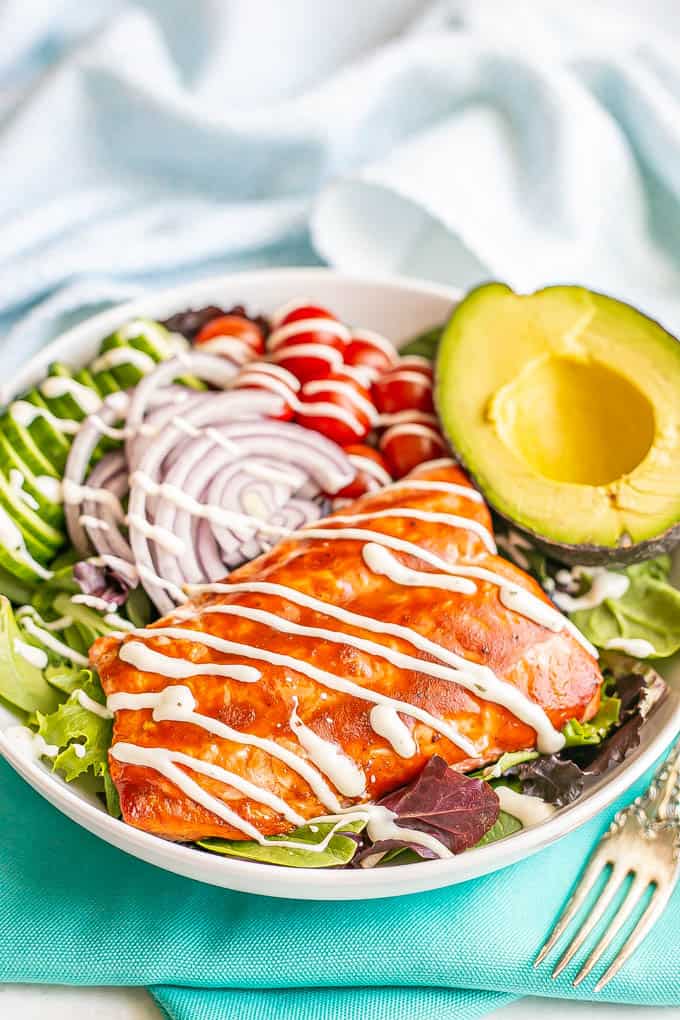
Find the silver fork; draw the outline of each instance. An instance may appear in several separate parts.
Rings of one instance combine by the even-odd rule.
[[[611,980],[642,942],[665,909],[680,875],[680,742],[678,742],[656,774],[646,793],[616,815],[610,827],[595,848],[576,887],[549,937],[536,958],[534,966],[539,966],[560,939],[588,897],[603,871],[612,869],[598,898],[553,971],[553,980],[565,969],[604,915],[629,875],[633,880],[604,933],[572,982],[577,987],[588,975],[639,905],[648,889],[652,887],[651,898],[618,954],[594,987],[597,993]]]

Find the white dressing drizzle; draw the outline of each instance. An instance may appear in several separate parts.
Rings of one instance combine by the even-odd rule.
[[[42,757],[54,758],[59,752],[59,746],[48,744],[40,734],[34,732],[26,726],[17,725],[8,727],[4,732],[5,737],[9,740],[14,749],[20,754],[33,760],[38,760]]]
[[[378,427],[387,428],[404,424],[419,424],[433,426],[437,426],[437,417],[433,413],[412,409],[398,412],[382,414],[378,416],[377,423]]]
[[[39,503],[32,495],[24,490],[25,478],[21,471],[15,468],[11,468],[9,472],[9,486],[19,499],[32,509],[39,510]]]
[[[296,399],[294,407],[298,415],[331,418],[341,421],[354,431],[358,435],[363,435],[366,431],[364,425],[349,409],[327,401],[303,402]]]
[[[469,755],[476,756],[476,747],[451,724],[418,707],[364,687],[345,678],[288,655],[277,653],[252,645],[231,641],[206,632],[171,626],[167,627],[156,627],[151,631],[141,628],[130,631],[134,636],[147,639],[162,637],[192,641],[226,654],[261,660],[306,676],[329,689],[338,691],[375,704],[387,704],[417,719],[446,736]]]
[[[187,686],[171,685],[158,693],[118,693],[108,696],[107,705],[114,712],[126,710],[152,709],[154,721],[177,721],[193,724],[219,737],[243,745],[256,747],[286,764],[306,781],[321,803],[329,810],[336,812],[341,811],[341,804],[320,773],[305,760],[274,740],[239,731],[218,720],[195,711],[196,703],[192,693]]]
[[[75,604],[82,604],[97,611],[108,612],[116,608],[116,603],[111,602],[101,597],[83,593],[74,595],[71,597],[70,601]]]
[[[86,692],[79,688],[72,691],[78,702],[82,708],[87,710],[103,719],[113,719],[113,713],[108,709],[106,705],[101,704],[90,697]]]
[[[609,639],[604,646],[607,650],[615,650],[639,659],[645,659],[656,654],[656,650],[653,644],[646,639],[617,637]]]
[[[176,751],[158,747],[142,747],[119,741],[111,747],[110,754],[116,760],[123,763],[150,767],[170,780],[188,797],[252,839],[262,842],[263,838],[258,829],[227,806],[223,800],[210,794],[177,765],[183,765],[195,772],[207,776],[235,789],[256,802],[267,805],[297,827],[306,823],[305,819],[296,812],[281,798],[235,773],[224,769],[213,763]]]
[[[270,356],[273,363],[298,358],[313,358],[327,361],[332,371],[338,370],[343,364],[342,353],[333,347],[316,343],[302,343],[286,347],[273,352]]]
[[[517,792],[503,785],[494,787],[499,799],[501,809],[519,820],[524,828],[529,827],[544,821],[555,813],[555,807],[547,803],[540,798]]]
[[[73,743],[69,746],[71,746],[76,757],[80,759],[84,758],[86,754],[86,747],[81,743]]]
[[[78,382],[74,378],[59,376],[50,376],[40,385],[40,393],[49,399],[54,398],[59,398],[66,395],[70,396],[81,409],[88,415],[96,412],[102,405],[102,398],[89,387]]]
[[[109,524],[105,521],[92,515],[85,514],[81,514],[78,519],[79,523],[88,530],[98,530],[106,532],[111,530]]]
[[[381,487],[391,483],[392,478],[382,465],[371,458],[350,452],[348,456],[353,465],[359,470],[365,473],[376,480]]]
[[[145,374],[151,371],[155,367],[156,363],[148,354],[130,346],[113,347],[95,359],[90,366],[90,371],[94,375],[121,365],[132,365]]]
[[[396,823],[396,814],[385,807],[378,805],[367,805],[368,817],[366,831],[371,841],[375,843],[394,839],[426,847],[431,850],[440,858],[449,858],[453,856],[452,852],[440,841],[430,834],[405,827]]]
[[[417,745],[408,727],[403,721],[396,710],[387,705],[375,705],[370,711],[370,723],[373,730],[379,735],[384,737],[400,757],[406,759],[413,757],[418,751]]]
[[[23,400],[17,400],[12,403],[9,408],[10,415],[17,424],[27,428],[39,417],[43,418],[56,430],[66,434],[76,434],[80,428],[80,423],[72,419],[64,419],[56,417],[47,409]]]
[[[577,582],[583,576],[590,578],[591,584],[590,590],[580,596],[574,596],[566,592],[556,590],[552,597],[556,605],[565,612],[571,612],[595,608],[608,599],[617,599],[622,597],[626,592],[629,586],[629,579],[626,574],[613,572],[601,567],[584,567],[578,566],[569,571],[560,572],[557,576],[557,581],[561,582],[568,579]]]
[[[372,424],[376,419],[376,409],[373,403],[358,392],[356,388],[349,383],[338,380],[319,379],[306,382],[302,388],[302,393],[312,395],[319,393],[335,393],[345,397],[360,410]]]
[[[130,621],[113,612],[109,612],[104,615],[104,622],[110,626],[115,627],[122,631],[133,630],[135,625]]]
[[[318,317],[298,320],[286,324],[275,329],[268,338],[268,346],[270,351],[276,351],[284,341],[296,336],[317,331],[331,334],[346,342],[350,339],[350,331],[345,325],[336,320]]]
[[[408,490],[438,492],[454,494],[478,503],[483,503],[483,497],[476,489],[462,484],[431,480],[403,478],[386,486],[387,491]]]
[[[311,760],[342,794],[349,797],[363,797],[366,792],[366,782],[364,774],[354,761],[348,756],[338,744],[322,738],[302,721],[297,712],[296,698],[290,718],[290,727]]]
[[[23,621],[26,616],[30,616],[35,619],[39,623],[41,627],[48,631],[60,631],[72,625],[73,621],[70,616],[64,616],[52,621],[45,621],[32,606],[21,606],[17,612],[17,619]]]
[[[152,540],[160,547],[166,549],[173,555],[177,557],[182,556],[185,551],[185,543],[168,529],[158,525],[153,525],[144,517],[140,515],[132,513],[127,516],[127,522],[129,526],[138,530],[147,538]]]
[[[474,533],[481,539],[488,551],[492,554],[496,552],[496,547],[493,537],[488,529],[476,520],[458,515],[405,508],[393,508],[348,515],[336,515],[327,519],[330,524],[337,522],[344,523],[384,518],[421,520],[426,522],[437,523],[470,531]]]
[[[47,666],[48,660],[47,653],[42,649],[23,641],[19,638],[15,637],[13,643],[14,652],[24,659],[33,666],[39,669],[43,669]]]
[[[187,659],[168,656],[151,649],[141,642],[132,641],[122,646],[119,653],[121,660],[128,663],[143,672],[152,672],[176,679],[185,679],[192,676],[213,675],[229,678],[244,683],[255,683],[261,678],[261,671],[253,666],[209,663],[205,664],[193,662]]]
[[[354,329],[351,334],[351,342],[357,341],[374,347],[378,349],[388,357],[392,363],[397,363],[399,359],[398,353],[393,343],[386,337],[372,330],[366,329]]]
[[[226,356],[239,365],[244,365],[252,359],[253,354],[253,350],[249,345],[239,338],[226,334],[221,334],[201,342],[197,349],[212,354]]]
[[[107,506],[111,509],[117,519],[123,522],[126,518],[121,502],[113,492],[103,488],[96,488],[76,483],[69,479],[64,479],[62,486],[64,502],[68,504],[79,504],[87,500]]]
[[[432,388],[432,380],[430,376],[416,370],[406,368],[402,369],[397,368],[389,371],[389,379],[390,383],[395,382],[403,382],[422,385],[428,388]]]
[[[48,579],[53,576],[53,572],[42,566],[30,553],[27,548],[22,532],[4,509],[0,506],[0,544],[13,553],[14,556],[41,578]]]
[[[289,587],[269,582],[242,582],[234,584],[217,582],[212,584],[188,586],[189,591],[197,593],[211,592],[228,594],[249,593],[277,596],[348,625],[404,640],[452,668],[444,669],[435,663],[400,653],[391,648],[355,636],[318,628],[304,628],[304,634],[341,643],[348,643],[383,658],[404,669],[411,669],[459,684],[490,701],[504,705],[518,717],[536,730],[539,748],[546,753],[553,753],[563,746],[564,738],[552,725],[542,708],[516,688],[502,680],[487,666],[470,661],[410,628],[358,614],[307,595]],[[370,559],[377,573],[396,567],[398,571],[392,579],[397,583],[423,578],[426,585],[432,577],[437,581],[440,575],[410,571],[379,547],[370,545],[364,547],[363,556]],[[292,633],[300,633],[298,625],[269,613],[262,616],[263,611],[221,605],[214,607],[204,607],[203,611],[244,615]],[[444,577],[440,587],[455,583],[456,579]],[[394,750],[400,754],[399,748],[393,743]],[[407,708],[405,714],[414,716]]]
[[[565,743],[542,709],[513,686],[497,677],[489,667],[467,660],[406,627],[355,614],[283,586],[262,582],[186,586],[191,592],[256,592],[277,595],[326,615],[366,629],[397,636],[440,660],[435,662],[399,652],[389,646],[321,627],[306,627],[272,613],[235,604],[202,607],[202,612],[239,616],[284,632],[351,645],[399,666],[451,681],[505,707],[536,730],[539,750],[550,754]],[[291,533],[282,528],[268,529],[298,539],[314,538],[365,542],[362,554],[369,569],[389,577],[395,583],[442,588],[470,595],[478,589],[474,579],[498,585],[502,604],[554,632],[567,628],[590,654],[597,654],[576,628],[555,609],[509,579],[484,568],[453,563],[409,541],[369,529],[334,526],[375,517],[411,518],[465,528],[478,534],[490,552],[496,551],[492,534],[481,523],[459,515],[397,508],[372,513],[341,516]],[[338,812],[338,800],[322,776],[322,772],[345,797],[365,796],[367,778],[339,744],[321,737],[300,719],[295,701],[290,718],[290,728],[314,765],[275,742],[231,729],[220,721],[196,712],[194,697],[187,687],[171,686],[157,693],[111,695],[107,710],[152,708],[154,720],[170,718],[193,723],[229,740],[261,747],[302,774],[323,804]],[[403,758],[417,754],[417,742],[399,714],[415,719],[449,738],[471,756],[477,748],[452,725],[415,706],[367,688],[294,657],[183,627],[158,627],[153,630],[129,628],[132,635],[141,639],[164,638],[194,642],[224,654],[263,661],[305,675],[323,686],[372,703],[369,720],[375,732],[386,739]],[[209,794],[178,765],[209,776],[243,791],[255,801],[267,804],[297,825],[304,821],[276,796],[213,764],[168,749],[116,744],[110,753],[119,760],[149,766],[172,780],[185,794],[260,843],[265,839],[251,824],[238,816],[220,799]],[[261,671],[240,664],[194,663],[160,654],[139,640],[121,646],[120,658],[141,670],[179,679],[206,673],[254,683]],[[369,837],[375,841],[396,838],[429,847],[440,857],[450,856],[450,850],[429,834],[396,826],[394,814],[371,803],[314,821],[334,821],[333,829],[316,850],[324,849],[334,832],[354,816],[366,821]],[[228,518],[252,521],[253,517],[198,503],[179,489],[142,476],[135,478],[150,495],[162,494],[191,513],[229,526]],[[449,493],[482,504],[482,495],[467,485],[419,478],[401,480],[387,487]],[[520,798],[511,811],[525,825],[553,813],[549,805],[502,787],[507,801]],[[331,363],[340,352],[320,344],[299,344],[272,355],[274,361],[300,356],[319,356]],[[409,555],[436,568],[440,573],[412,570],[398,560],[393,552]],[[312,414],[325,406],[323,401],[302,406]],[[310,845],[281,840],[277,845],[312,849]],[[450,466],[452,460],[443,457],[426,466]],[[328,404],[335,417],[345,409]],[[255,674],[253,680],[238,672],[248,670]],[[313,392],[323,393],[324,383],[320,381]]]
[[[87,657],[76,651],[58,639],[48,630],[36,624],[31,615],[27,614],[21,617],[23,628],[33,637],[40,641],[46,648],[51,650],[60,656],[69,660],[76,664],[84,666],[88,666],[88,661]]]
[[[38,475],[34,480],[34,485],[48,501],[55,503],[59,503],[63,502],[62,484],[60,479],[47,475]]]

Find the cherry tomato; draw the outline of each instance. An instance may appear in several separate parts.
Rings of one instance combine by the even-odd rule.
[[[254,361],[245,365],[241,370],[231,386],[235,389],[256,389],[265,390],[281,397],[283,401],[281,413],[270,416],[280,420],[288,420],[293,419],[297,402],[297,393],[301,385],[297,378],[280,366],[271,364],[267,362]]]
[[[369,392],[352,377],[340,371],[323,379],[311,380],[304,384],[300,393],[296,419],[298,423],[321,433],[342,446],[362,440],[370,431],[376,416]]]
[[[431,361],[426,358],[419,355],[408,355],[400,357],[395,368],[422,373],[429,379],[433,379],[433,366]]]
[[[370,330],[353,330],[349,343],[346,348],[344,354],[345,365],[357,366],[368,370],[374,378],[393,367],[398,362],[398,355],[395,347],[388,339]]]
[[[264,353],[264,336],[262,331],[256,323],[242,316],[231,314],[227,314],[210,320],[198,333],[195,340],[195,345],[207,345],[206,349],[211,349],[218,353],[229,352],[227,345],[221,345],[213,342],[219,339],[235,339],[250,348],[250,356]]]
[[[401,478],[423,462],[442,457],[446,452],[446,445],[442,436],[431,427],[419,424],[400,424],[387,429],[380,438],[379,447],[394,477]]]
[[[276,327],[270,335],[267,345],[272,361],[283,366],[303,382],[324,378],[342,367],[343,353],[350,335],[348,328],[324,308],[308,304],[299,304],[275,318]]]
[[[357,471],[355,478],[350,484],[336,494],[336,498],[350,500],[369,492],[376,491],[390,483],[392,479],[385,460],[379,452],[373,448],[362,444],[352,444],[345,447],[345,451]]]
[[[401,361],[397,366],[379,377],[374,383],[371,391],[374,402],[380,414],[393,414],[408,410],[416,410],[433,413],[432,380],[421,371],[410,368],[401,368]]]

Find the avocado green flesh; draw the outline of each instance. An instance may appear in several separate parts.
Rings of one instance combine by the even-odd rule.
[[[435,397],[444,433],[490,503],[502,515],[565,560],[630,562],[669,549],[680,537],[680,343],[655,322],[628,305],[580,287],[553,287],[528,295],[518,295],[502,284],[487,284],[471,292],[456,309],[445,330],[437,357]]]

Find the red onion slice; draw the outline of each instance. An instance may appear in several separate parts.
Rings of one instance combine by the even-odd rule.
[[[142,379],[130,396],[118,393],[106,398],[98,414],[85,419],[74,442],[66,471],[71,494],[66,510],[69,532],[77,549],[84,557],[94,548],[99,556],[129,563],[160,612],[169,612],[183,599],[182,585],[223,578],[232,568],[270,548],[281,536],[324,515],[328,505],[324,494],[337,492],[354,479],[355,469],[342,449],[320,434],[274,418],[282,402],[276,394],[258,390],[194,391],[173,383],[184,372],[226,387],[236,375],[236,367],[223,358],[195,352],[164,362]],[[105,455],[83,481],[102,430],[125,437],[125,448]],[[120,506],[128,498],[125,520]],[[125,427],[114,430],[113,425],[123,419]]]

